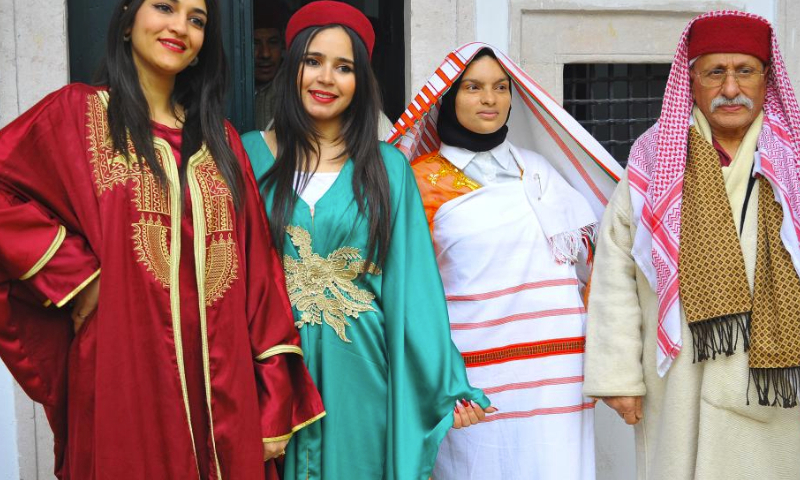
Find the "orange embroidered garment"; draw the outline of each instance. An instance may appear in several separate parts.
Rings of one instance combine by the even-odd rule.
[[[434,226],[433,219],[439,208],[447,202],[478,189],[482,186],[476,182],[445,158],[441,156],[438,151],[423,155],[414,160],[411,164],[420,192],[429,226],[432,233]]]

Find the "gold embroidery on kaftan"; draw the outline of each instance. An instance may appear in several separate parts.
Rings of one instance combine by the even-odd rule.
[[[90,156],[98,196],[131,182],[131,200],[138,211],[142,213],[138,222],[132,224],[134,249],[139,263],[143,265],[164,288],[170,288],[170,251],[169,247],[170,225],[163,222],[161,217],[170,215],[169,197],[146,164],[141,164],[137,161],[129,161],[122,155],[114,151],[106,116],[107,94],[102,92],[97,95],[89,96],[88,121],[87,125]],[[167,147],[155,141],[155,151],[157,160],[163,165],[168,154]],[[128,147],[129,153],[134,154],[133,146],[129,141]]]
[[[165,289],[170,287],[171,241],[171,212],[169,195],[154,175],[147,164],[136,161],[132,144],[128,143],[131,161],[114,151],[106,114],[108,95],[105,91],[88,97],[87,124],[90,158],[98,196],[119,186],[131,185],[131,201],[141,214],[139,221],[132,224],[133,232],[132,237],[137,260]],[[234,224],[232,196],[211,155],[206,150],[199,153],[202,158],[193,170],[200,188],[198,192],[193,192],[193,201],[202,202],[206,236],[205,291],[205,302],[208,307],[224,296],[238,276],[238,251],[233,235]],[[170,171],[167,162],[173,162],[171,147],[159,138],[154,138],[154,147],[157,160],[165,171]]]
[[[453,187],[457,189],[459,188],[466,187],[474,191],[482,187],[477,183],[446,159],[437,154],[426,160],[427,164],[437,162],[439,166],[438,171],[427,176],[428,181],[435,186],[442,179],[448,176],[453,176]]]
[[[166,193],[159,183],[147,164],[143,164],[140,168],[137,161],[130,176],[132,183],[133,198],[132,199],[138,211],[160,214],[170,216],[169,200]],[[161,143],[157,140],[154,145],[157,160],[162,167],[165,168],[166,162],[170,157],[170,147]]]
[[[375,311],[371,304],[375,297],[372,293],[358,288],[353,281],[365,270],[374,275],[381,275],[381,270],[374,264],[363,259],[358,248],[350,247],[341,247],[324,258],[312,251],[312,240],[309,232],[298,226],[287,226],[286,231],[290,235],[292,242],[298,249],[299,260],[284,254],[284,265],[287,288],[291,304],[301,313],[301,319],[294,324],[299,328],[306,324],[313,325],[322,325],[323,321],[334,329],[341,340],[350,344],[345,328],[352,325],[347,321],[347,316],[358,320],[360,312]]]
[[[164,288],[168,288],[170,283],[170,256],[168,240],[169,227],[165,227],[159,217],[141,215],[139,222],[133,224],[134,233],[133,237],[134,243],[134,250],[137,255],[137,261],[145,266],[148,270]]]
[[[138,211],[142,213],[139,222],[133,224],[133,232],[134,250],[137,254],[137,261],[145,267],[164,288],[170,288],[170,261],[171,257],[169,241],[171,227],[168,222],[166,226],[161,218],[169,218],[170,212],[169,199],[166,193],[161,187],[148,166],[139,167],[137,162],[136,167],[131,168],[130,178],[132,185],[132,201]],[[165,163],[165,146],[156,143],[155,148],[157,158],[162,167]]]
[[[210,243],[207,248],[205,273],[206,279],[205,297],[206,305],[210,306],[224,295],[238,277],[238,261],[237,246],[233,239],[232,233],[234,224],[231,212],[233,208],[233,200],[229,189],[211,156],[207,155],[194,169],[199,186],[204,208],[206,227],[206,234],[210,239]]]
[[[232,237],[228,235],[217,240],[213,238],[207,250],[206,267],[205,271],[206,279],[206,305],[210,306],[215,302],[223,297],[225,292],[229,289],[235,279],[237,279],[238,267],[237,247]]]
[[[233,230],[233,219],[231,214],[232,198],[230,191],[210,154],[196,166],[196,175],[201,189],[204,205],[207,233],[215,233]]]
[[[137,261],[145,267],[162,287],[170,288],[170,253],[169,240],[171,227],[168,218],[170,214],[169,197],[145,162],[140,164],[136,159],[130,161],[114,150],[106,113],[108,99],[106,91],[88,97],[87,124],[90,158],[98,197],[119,186],[124,186],[130,182],[131,186],[131,200],[135,207],[141,214],[139,221],[132,224],[132,239]],[[169,158],[169,147],[156,140],[154,145],[157,161],[165,168],[165,159]],[[128,147],[132,160],[134,153],[133,146],[129,140]]]
[[[114,151],[111,138],[106,112],[106,104],[100,94],[88,96],[87,125],[90,157],[98,196],[118,185],[124,185],[130,177],[133,170],[138,169],[138,165],[130,165],[124,156]],[[129,144],[129,151],[133,146]]]

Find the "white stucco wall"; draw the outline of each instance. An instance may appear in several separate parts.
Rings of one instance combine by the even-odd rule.
[[[796,0],[775,0],[775,5],[774,12],[778,35],[781,48],[795,92],[800,91],[800,38],[798,38],[798,29],[800,26],[800,3]],[[760,3],[753,1],[752,3]]]
[[[34,104],[46,94],[66,84],[68,80],[68,61],[66,15],[66,0],[0,0],[0,83],[0,125],[4,125]]]
[[[406,94],[408,98],[417,93],[445,57],[456,46],[475,39],[475,0],[405,0],[406,19],[405,28],[406,50]]]
[[[476,7],[475,20],[475,40],[491,45],[508,53],[509,46],[510,30],[509,31],[510,23],[509,15],[510,11],[509,0],[475,0]]]
[[[17,441],[16,435],[17,427],[17,422],[15,413],[14,392],[14,387],[13,380],[8,371],[0,363],[0,480],[18,480],[19,476],[19,465]]]

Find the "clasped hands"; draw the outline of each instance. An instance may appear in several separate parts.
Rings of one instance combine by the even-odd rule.
[[[97,306],[99,298],[99,277],[88,285],[75,297],[73,310],[71,315],[75,333],[79,331],[88,317],[93,313]],[[487,414],[498,412],[495,407],[482,408],[477,404],[471,401],[461,400],[454,410],[454,417],[453,428],[458,429],[467,427],[483,422]],[[263,443],[263,456],[265,461],[276,458],[284,454],[289,439],[283,441],[267,442]]]
[[[454,411],[454,421],[453,428],[458,429],[474,425],[484,421],[486,414],[496,413],[497,408],[491,406],[484,409],[474,402],[470,401],[462,400],[457,405]]]

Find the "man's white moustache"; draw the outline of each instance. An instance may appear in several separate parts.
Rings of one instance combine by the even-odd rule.
[[[735,106],[739,105],[744,106],[751,111],[754,108],[753,101],[749,98],[742,94],[741,94],[731,100],[723,96],[719,96],[713,99],[711,103],[710,110],[713,113],[718,107],[725,106]]]

